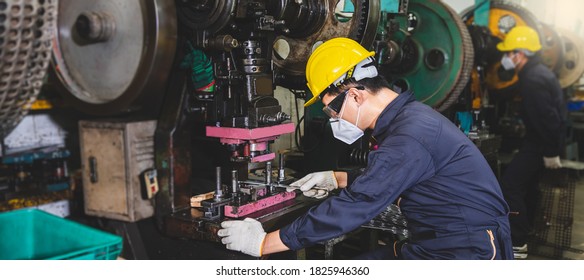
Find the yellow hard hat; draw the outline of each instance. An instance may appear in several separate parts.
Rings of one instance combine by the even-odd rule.
[[[307,85],[313,95],[311,99],[305,103],[304,107],[314,104],[322,93],[331,85],[338,85],[346,79],[351,78],[355,78],[355,80],[377,76],[377,71],[371,57],[376,53],[372,51],[368,51],[357,42],[351,39],[341,37],[328,40],[314,50],[307,63],[306,72]]]
[[[499,51],[506,52],[515,50],[520,49],[524,49],[533,52],[537,52],[542,48],[539,37],[538,33],[533,29],[527,26],[517,26],[510,30],[510,31],[506,36],[503,42],[497,44],[497,48]]]

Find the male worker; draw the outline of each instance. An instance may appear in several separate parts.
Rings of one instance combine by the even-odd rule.
[[[536,54],[541,48],[539,37],[536,31],[526,26],[519,26],[512,29],[506,36],[503,42],[497,45],[498,50],[504,53],[501,62],[503,67],[507,70],[516,70],[518,74],[517,92],[521,99],[520,116],[525,126],[526,132],[522,145],[518,152],[507,167],[501,179],[501,185],[506,200],[510,208],[510,221],[513,247],[515,258],[527,258],[527,241],[537,200],[538,175],[544,167],[552,169],[561,168],[560,153],[562,147],[566,118],[566,110],[561,87],[555,75],[542,63]]]
[[[397,93],[391,90],[385,79],[378,75],[373,58],[374,52],[369,52],[356,42],[347,38],[335,38],[324,43],[313,52],[308,61],[306,71],[308,86],[314,96],[305,107],[322,98],[325,113],[329,116],[334,136],[341,141],[352,143],[362,136],[365,129],[371,129],[379,147],[370,153],[367,168],[356,178],[343,172],[326,171],[311,174],[291,185],[300,185],[300,189],[307,190],[313,187],[342,188],[339,195],[329,197],[290,224],[274,232],[265,233],[260,223],[252,219],[223,222],[218,234],[228,249],[237,250],[253,256],[260,256],[289,249],[296,250],[348,233],[369,221],[395,201],[408,221],[410,239],[387,246],[382,253],[374,256],[389,259],[512,259],[507,207],[498,183],[488,164],[475,145],[449,120],[428,106],[416,101],[411,92]]]

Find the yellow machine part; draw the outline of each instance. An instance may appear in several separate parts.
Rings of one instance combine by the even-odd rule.
[[[501,17],[508,16],[512,16],[516,21],[516,26],[527,26],[528,24],[522,19],[520,15],[508,10],[494,8],[490,10],[489,22],[488,26],[493,35],[503,40],[505,39],[506,33],[504,33],[499,29],[498,24]],[[489,66],[488,71],[486,77],[486,82],[488,87],[492,89],[503,89],[509,87],[519,81],[516,73],[511,80],[507,81],[500,80],[497,74],[497,69],[501,67],[501,62],[497,62]]]
[[[519,14],[511,10],[495,7],[491,7],[489,14],[488,28],[492,34],[494,36],[503,41],[506,36],[508,30],[502,30],[499,26],[500,20],[505,17],[512,17],[515,22],[515,26],[527,26],[534,27],[527,23],[527,21]],[[517,74],[514,74],[510,80],[501,80],[497,71],[501,68],[501,63],[498,61],[488,66],[485,77],[487,88],[496,90],[500,90],[508,88],[518,82]],[[466,25],[471,25],[474,21],[474,16],[470,16],[466,21]]]

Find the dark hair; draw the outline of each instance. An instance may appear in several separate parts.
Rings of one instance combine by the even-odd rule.
[[[392,89],[391,88],[391,86],[383,76],[378,75],[378,76],[371,78],[366,78],[356,82],[355,84],[364,86],[365,88],[369,89],[372,93],[376,93],[384,88]]]
[[[384,88],[392,89],[390,85],[384,77],[380,75],[372,78],[365,78],[361,80],[356,81],[352,78],[344,82],[341,86],[337,87],[331,87],[326,90],[323,94],[329,93],[333,95],[337,95],[341,93],[349,87],[362,86],[369,90],[372,94],[376,94],[376,93]]]

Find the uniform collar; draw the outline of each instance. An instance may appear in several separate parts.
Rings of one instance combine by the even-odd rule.
[[[526,73],[529,71],[526,71],[534,67],[539,64],[541,60],[536,56],[530,57],[523,67],[518,73],[519,78],[520,78],[526,75]]]
[[[405,105],[415,100],[414,96],[412,91],[408,90],[398,95],[381,113],[379,117],[376,122],[375,127],[373,131],[372,136],[376,138],[379,142],[383,141],[384,135],[388,129],[390,125],[397,115]]]

